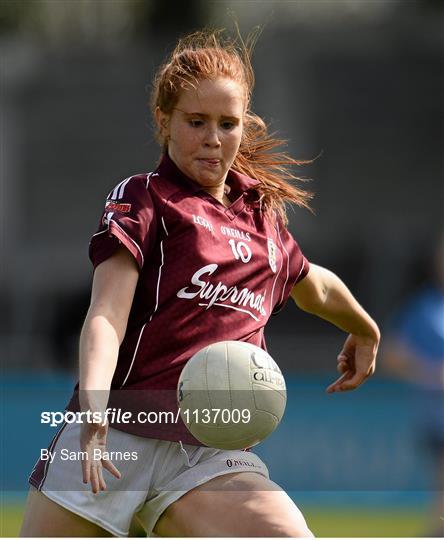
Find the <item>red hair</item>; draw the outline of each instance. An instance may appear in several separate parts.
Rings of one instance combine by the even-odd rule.
[[[153,113],[158,106],[163,113],[171,114],[179,99],[180,93],[183,89],[197,86],[202,79],[228,78],[241,84],[245,91],[245,113],[242,138],[239,150],[231,168],[259,181],[259,185],[255,188],[259,195],[262,207],[267,214],[272,215],[276,213],[284,223],[288,222],[285,203],[290,202],[309,209],[309,204],[312,194],[294,185],[294,180],[302,180],[291,172],[289,166],[306,164],[310,161],[293,160],[286,152],[277,149],[284,145],[286,141],[274,137],[270,134],[264,120],[250,110],[251,97],[254,84],[254,74],[251,63],[251,55],[256,37],[252,35],[245,43],[222,38],[222,31],[201,31],[189,35],[179,41],[167,62],[160,67],[155,77],[152,98]],[[167,141],[161,140],[165,152],[167,149]]]

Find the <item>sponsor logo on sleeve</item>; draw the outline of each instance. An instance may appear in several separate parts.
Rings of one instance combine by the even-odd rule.
[[[120,203],[116,201],[110,199],[106,201],[105,208],[106,211],[114,211],[122,213],[126,213],[130,212],[131,208],[131,204],[127,203]]]

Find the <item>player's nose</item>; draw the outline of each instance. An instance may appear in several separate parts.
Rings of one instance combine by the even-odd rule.
[[[221,144],[218,132],[218,129],[215,127],[211,127],[210,125],[206,131],[205,135],[204,144],[207,146],[215,147],[219,147]]]

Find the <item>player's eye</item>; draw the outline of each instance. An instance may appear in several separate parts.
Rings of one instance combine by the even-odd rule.
[[[235,124],[233,122],[229,121],[225,121],[221,123],[221,127],[225,130],[230,130],[234,128],[235,126]]]
[[[195,127],[195,128],[199,127],[203,125],[203,121],[199,119],[193,119],[189,120],[190,127]]]

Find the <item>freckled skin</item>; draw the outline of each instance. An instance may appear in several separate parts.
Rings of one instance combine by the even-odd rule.
[[[234,80],[223,78],[212,80],[202,80],[196,88],[190,88],[182,91],[176,106],[170,116],[157,109],[156,118],[163,137],[167,139],[169,156],[183,173],[199,184],[209,193],[217,199],[223,201],[225,179],[238,151],[242,136],[245,107],[245,95],[243,87]]]

